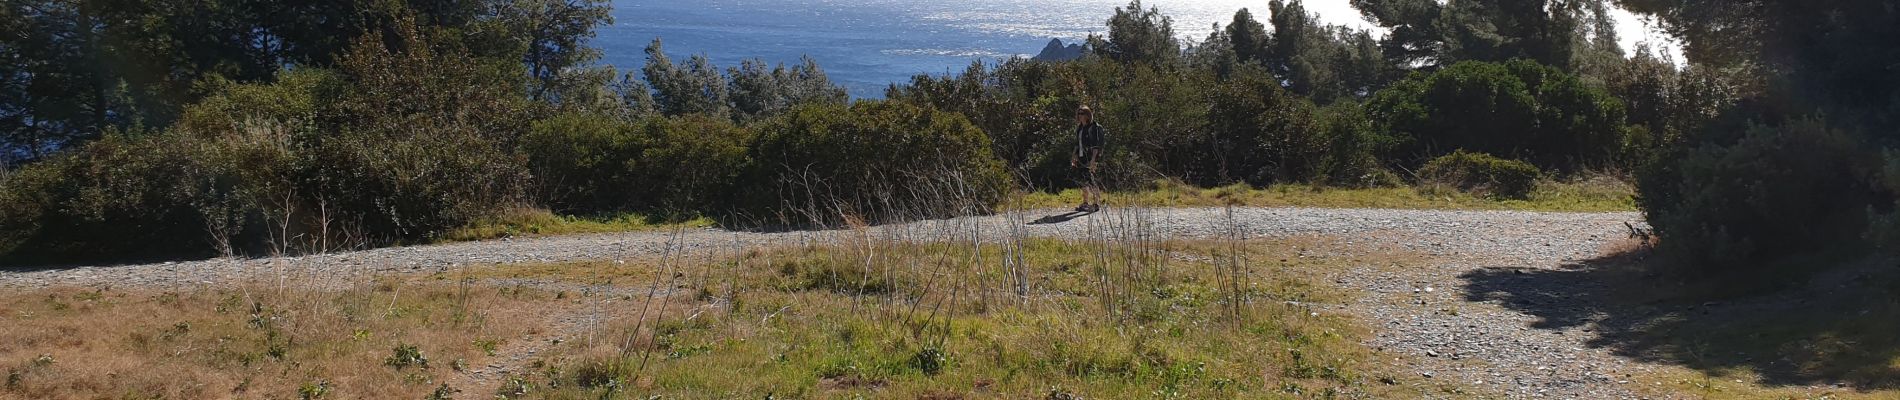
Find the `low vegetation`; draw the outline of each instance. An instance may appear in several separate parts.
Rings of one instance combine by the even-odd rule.
[[[391,276],[371,282],[336,282],[316,277],[296,277],[282,284],[260,283],[214,288],[166,290],[141,288],[65,288],[11,291],[0,298],[0,319],[8,328],[0,331],[0,368],[8,372],[0,397],[47,399],[119,398],[196,398],[245,397],[318,399],[377,397],[425,398],[478,361],[491,357],[497,346],[510,343],[525,334],[544,330],[545,314],[563,308],[551,292],[444,280],[430,281]],[[320,283],[338,285],[332,289],[317,288]]]
[[[353,398],[368,395],[528,398],[771,397],[956,398],[970,396],[1113,398],[1139,393],[1163,397],[1403,397],[1440,388],[1386,367],[1360,343],[1366,333],[1352,318],[1327,310],[1354,297],[1313,279],[1334,273],[1355,260],[1298,256],[1326,240],[1180,242],[1106,235],[1084,241],[1004,239],[1001,243],[911,241],[862,230],[818,246],[719,249],[709,254],[671,250],[662,258],[545,265],[507,265],[339,282],[311,276],[223,289],[158,290],[65,288],[16,292],[0,298],[0,322],[16,327],[0,333],[0,362],[11,374],[0,394],[40,398],[83,398],[100,396]],[[526,358],[498,352],[540,349]],[[578,318],[600,321],[580,326],[560,321]],[[487,381],[467,378],[476,369],[487,371]],[[512,372],[500,377],[495,365],[509,365]],[[531,333],[541,342],[520,342]]]
[[[1261,188],[1240,184],[1211,188],[1202,188],[1171,181],[1158,181],[1143,189],[1109,193],[1107,203],[1113,206],[1217,207],[1231,205],[1271,207],[1357,208],[1487,210],[1555,211],[1560,212],[1622,212],[1635,210],[1634,187],[1613,177],[1581,178],[1570,181],[1539,180],[1523,199],[1498,199],[1481,192],[1469,192],[1442,186],[1390,187],[1350,189],[1303,185],[1277,185]],[[1081,202],[1080,190],[1071,189],[1056,193],[1031,193],[1006,202],[1005,206],[1031,209],[1071,207]]]

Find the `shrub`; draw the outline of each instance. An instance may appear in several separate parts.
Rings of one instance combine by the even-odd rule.
[[[0,230],[0,252],[9,262],[56,262],[176,256],[204,256],[212,254],[202,240],[204,232],[184,191],[196,180],[178,148],[154,138],[139,138],[123,134],[113,134],[51,160],[24,167],[0,191],[0,220],[6,228]]]
[[[411,29],[404,32],[404,51],[391,51],[379,40],[361,40],[335,73],[315,67],[286,72],[270,84],[234,84],[208,80],[206,100],[186,108],[178,123],[163,132],[122,132],[20,171],[0,192],[0,219],[9,228],[0,234],[0,255],[19,261],[58,262],[137,258],[186,257],[266,251],[322,251],[340,247],[430,238],[439,233],[520,202],[528,174],[507,148],[526,129],[526,102],[505,68],[454,53],[436,53]]]
[[[634,201],[636,187],[630,185],[631,167],[639,153],[634,125],[605,115],[592,113],[563,113],[534,123],[521,141],[519,150],[535,177],[537,199],[559,212],[596,212],[612,210],[627,206]]]
[[[520,92],[524,79],[510,62],[479,59],[451,50],[436,51],[421,34],[405,28],[396,47],[375,39],[360,40],[338,65],[352,85],[338,101],[322,112],[334,133],[314,143],[314,192],[330,197],[322,201],[349,213],[345,216],[382,240],[426,239],[474,219],[511,208],[524,200],[529,174],[509,146],[526,132],[530,122],[529,99]]]
[[[1379,155],[1389,151],[1395,139],[1374,131],[1373,124],[1366,116],[1359,105],[1349,102],[1339,102],[1321,109],[1317,123],[1325,146],[1325,154],[1320,157],[1314,179],[1317,184],[1351,188],[1362,188],[1392,186],[1400,183],[1399,178],[1384,167]]]
[[[1280,79],[1256,67],[1241,67],[1229,79],[1206,91],[1206,102],[1210,111],[1206,118],[1206,138],[1204,143],[1182,144],[1180,150],[1199,154],[1208,161],[1191,175],[1217,176],[1221,179],[1190,179],[1203,184],[1224,184],[1242,181],[1258,185],[1280,182],[1307,181],[1314,177],[1327,146],[1321,136],[1315,134],[1316,112],[1312,103],[1282,88]]]
[[[1447,149],[1463,149],[1531,161],[1542,167],[1571,171],[1612,162],[1624,146],[1624,111],[1622,102],[1558,69],[1523,60],[1505,63],[1461,62],[1432,73],[1417,73],[1374,95],[1366,107],[1373,120],[1381,122],[1381,130],[1392,132],[1405,139],[1397,155],[1414,161]]]
[[[991,152],[989,139],[962,115],[896,102],[863,101],[848,107],[832,105],[805,105],[763,125],[751,153],[752,163],[742,181],[752,194],[741,196],[742,211],[756,217],[776,217],[782,222],[840,223],[851,217],[875,220],[938,216],[987,211],[1009,191],[1009,179]]]
[[[1688,271],[1707,274],[1787,266],[1806,269],[1807,265],[1783,264],[1792,257],[1815,255],[1821,252],[1864,247],[1869,208],[1875,205],[1878,197],[1872,178],[1880,166],[1878,155],[1863,149],[1858,141],[1818,120],[1797,120],[1778,126],[1753,126],[1734,144],[1707,144],[1659,159],[1639,176],[1640,204],[1661,239],[1658,249]]]
[[[653,117],[630,123],[599,114],[570,113],[537,122],[522,141],[521,150],[537,177],[541,198],[559,211],[593,213],[639,210],[682,212],[717,211],[729,205],[729,191],[746,161],[746,145],[753,138],[750,132],[722,118],[694,115],[667,118]]]
[[[748,159],[748,145],[753,139],[753,133],[726,120],[699,116],[650,120],[643,128],[640,163],[637,167],[642,175],[637,187],[645,188],[649,208],[674,212],[715,211],[728,208],[738,179]]]
[[[1459,151],[1431,160],[1420,171],[1420,180],[1425,183],[1455,187],[1460,190],[1500,198],[1527,199],[1542,173],[1537,167],[1522,161],[1501,159],[1487,154]]]

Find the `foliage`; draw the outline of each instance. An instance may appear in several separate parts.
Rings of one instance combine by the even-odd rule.
[[[1403,141],[1398,156],[1415,161],[1446,150],[1462,149],[1527,160],[1542,167],[1568,171],[1603,165],[1617,156],[1625,142],[1624,109],[1620,101],[1564,72],[1528,61],[1520,60],[1501,64],[1477,62],[1460,63],[1433,73],[1418,73],[1375,95],[1366,107],[1372,118]]]
[[[1181,46],[1172,25],[1172,18],[1162,14],[1155,6],[1144,9],[1141,0],[1133,0],[1126,6],[1117,8],[1107,23],[1109,32],[1106,38],[1095,36],[1090,37],[1090,45],[1098,55],[1126,63],[1142,62],[1152,65],[1164,65],[1178,59],[1181,53]]]
[[[1352,4],[1371,20],[1390,31],[1381,45],[1387,58],[1403,65],[1423,64],[1445,66],[1465,61],[1501,62],[1516,59],[1526,59],[1574,73],[1596,54],[1621,54],[1607,7],[1600,1],[1553,0],[1482,0],[1447,2],[1431,0],[1352,0]]]
[[[204,0],[188,2],[125,2],[90,0],[22,0],[0,7],[0,75],[0,150],[6,159],[36,158],[101,137],[107,130],[138,131],[137,126],[162,128],[171,125],[187,106],[209,94],[196,86],[203,81],[227,80],[242,83],[269,83],[290,67],[333,68],[364,39],[395,43],[409,29],[434,37],[436,45],[459,46],[476,58],[520,63],[532,70],[537,94],[586,70],[574,67],[592,60],[594,51],[582,45],[597,24],[608,20],[605,0],[353,1],[284,1],[261,7],[239,0]]]
[[[1268,74],[1243,72],[1224,82],[1217,83],[1207,93],[1206,104],[1212,108],[1206,117],[1208,138],[1193,145],[1183,146],[1191,151],[1212,156],[1183,176],[1192,178],[1213,176],[1220,178],[1199,180],[1222,183],[1242,181],[1258,184],[1277,182],[1302,181],[1314,176],[1327,150],[1322,136],[1317,134],[1314,105],[1280,87],[1278,79]]]
[[[491,62],[470,58],[453,47],[434,49],[418,33],[405,31],[399,47],[387,47],[380,41],[363,41],[341,62],[341,71],[355,86],[327,112],[336,135],[321,139],[315,148],[319,178],[313,194],[332,197],[337,209],[364,212],[356,217],[366,230],[399,239],[422,239],[524,200],[528,174],[508,149],[528,128],[530,103],[517,91],[521,81],[518,66],[510,62]]]
[[[736,117],[743,121],[749,121],[773,117],[798,105],[810,103],[845,104],[848,97],[844,89],[831,83],[822,68],[811,57],[804,57],[800,64],[790,68],[780,65],[768,70],[765,62],[758,60],[749,60],[742,62],[741,66],[727,70],[731,82],[730,97]]]
[[[702,114],[722,118],[730,116],[728,81],[705,55],[695,55],[684,63],[676,64],[665,54],[661,41],[657,38],[645,49],[648,59],[643,70],[646,82],[652,86],[655,109],[668,116],[691,114]]]
[[[1287,88],[1320,104],[1328,104],[1338,100],[1363,98],[1378,90],[1383,82],[1389,82],[1394,68],[1389,65],[1369,32],[1356,30],[1343,26],[1321,24],[1317,14],[1307,12],[1301,0],[1295,0],[1291,3],[1275,0],[1269,4],[1271,11],[1272,38],[1262,53],[1261,62],[1277,75],[1287,80]],[[1237,41],[1235,45],[1237,49],[1242,45]]]
[[[311,251],[426,238],[523,199],[525,171],[504,149],[524,128],[526,105],[508,78],[513,68],[469,59],[451,45],[437,52],[418,31],[400,31],[400,51],[393,51],[380,40],[365,40],[341,62],[342,70],[299,69],[270,84],[212,83],[214,94],[186,110],[173,128],[156,133],[116,135],[48,162],[31,165],[3,189],[10,204],[4,207],[9,225],[27,228],[8,231],[9,256],[40,261],[71,261],[120,257],[168,257],[216,254]]]
[[[1430,184],[1450,186],[1463,191],[1483,194],[1498,198],[1515,199],[1528,199],[1542,175],[1541,171],[1531,164],[1520,161],[1500,159],[1491,155],[1460,150],[1447,155],[1435,158],[1418,171],[1420,181]]]
[[[1658,163],[1641,176],[1641,206],[1648,215],[1666,253],[1691,270],[1706,274],[1740,271],[1758,271],[1765,267],[1807,268],[1779,263],[1789,257],[1809,255],[1828,250],[1853,249],[1864,243],[1861,236],[1867,225],[1868,208],[1878,198],[1871,177],[1879,171],[1877,155],[1864,151],[1856,140],[1821,120],[1801,120],[1778,126],[1752,126],[1741,140],[1730,146],[1706,145],[1669,157],[1680,161]]]
[[[683,212],[716,210],[726,204],[727,193],[745,161],[746,147],[752,138],[750,132],[727,121],[699,115],[674,118],[650,117],[630,124],[604,115],[580,113],[560,115],[537,123],[522,140],[521,149],[538,180],[540,196],[559,212],[593,213],[632,210],[658,210]]]
[[[815,104],[802,106],[760,127],[756,144],[750,150],[752,164],[741,181],[750,193],[739,200],[747,213],[773,222],[834,224],[853,217],[872,222],[920,216],[939,216],[988,210],[1008,192],[1010,180],[990,152],[989,138],[961,115],[897,102],[861,101],[849,107]]]
[[[1313,174],[1313,183],[1346,188],[1366,188],[1398,185],[1398,177],[1385,168],[1382,154],[1388,153],[1396,140],[1384,133],[1375,130],[1373,121],[1367,118],[1362,106],[1349,102],[1341,102],[1322,108],[1319,112],[1317,131],[1321,134],[1325,149]]]
[[[1667,254],[1692,271],[1711,272],[1746,266],[1751,274],[1810,270],[1814,266],[1797,260],[1819,255],[1855,252],[1867,244],[1865,238],[1884,241],[1896,236],[1889,234],[1897,192],[1885,183],[1894,180],[1875,159],[1893,147],[1900,123],[1900,78],[1891,67],[1900,61],[1893,37],[1900,34],[1900,10],[1893,1],[1829,2],[1770,0],[1719,2],[1696,0],[1630,0],[1621,2],[1636,11],[1660,16],[1672,32],[1685,38],[1685,53],[1694,66],[1676,104],[1658,108],[1673,111],[1660,119],[1691,122],[1668,130],[1682,137],[1663,143],[1653,164],[1640,176],[1644,208],[1656,225]],[[1694,102],[1712,96],[1722,101]]]

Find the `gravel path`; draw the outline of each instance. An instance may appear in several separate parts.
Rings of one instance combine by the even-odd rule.
[[[1562,328],[1536,328],[1538,318],[1468,293],[1462,275],[1479,270],[1503,268],[1558,269],[1599,256],[1605,245],[1627,239],[1626,223],[1642,223],[1636,213],[1567,213],[1346,209],[1253,208],[1120,209],[1084,217],[1049,211],[881,226],[866,233],[882,239],[923,240],[946,237],[1000,237],[1013,228],[1028,236],[1077,238],[1138,232],[1159,239],[1207,239],[1225,237],[1235,229],[1249,238],[1330,235],[1343,243],[1331,252],[1394,251],[1425,255],[1426,265],[1364,265],[1334,277],[1335,283],[1367,292],[1356,304],[1342,306],[1340,311],[1359,315],[1378,332],[1367,344],[1395,356],[1395,363],[1433,380],[1485,393],[1446,393],[1447,397],[1569,398],[1588,399],[1634,398],[1632,377],[1657,367],[1622,358],[1586,344],[1595,336],[1589,323]],[[670,249],[698,254],[713,246],[754,247],[844,240],[859,234],[849,231],[761,233],[697,229],[692,230],[533,238],[382,249],[306,257],[214,260],[155,264],[0,271],[0,288],[14,290],[66,285],[185,287],[259,278],[318,277],[340,283],[361,282],[364,276],[380,273],[443,270],[473,265],[656,257]]]

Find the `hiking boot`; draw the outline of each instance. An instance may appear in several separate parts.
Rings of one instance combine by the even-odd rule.
[[[1080,205],[1073,210],[1076,212],[1091,212],[1091,205],[1085,203],[1085,204]]]

